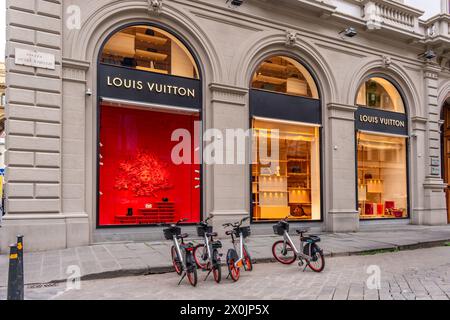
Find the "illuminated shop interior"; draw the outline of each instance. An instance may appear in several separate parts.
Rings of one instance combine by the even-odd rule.
[[[311,124],[273,119],[253,117],[252,124],[254,134],[252,148],[252,207],[254,221],[274,221],[290,216],[290,220],[309,221],[319,221],[321,217],[320,126]],[[269,91],[276,93],[285,94],[306,98],[319,99],[318,89],[312,76],[302,64],[289,57],[281,56],[276,56],[267,59],[263,62],[254,74],[252,85],[253,89]],[[298,99],[298,112],[302,112],[303,100]]]
[[[357,105],[364,106],[385,111],[388,111],[401,113],[405,113],[405,110],[403,100],[399,92],[393,84],[389,81],[383,78],[377,77],[373,77],[364,83],[360,88],[358,92],[357,101]]]
[[[254,119],[253,124],[254,132],[253,155],[254,163],[252,167],[252,193],[254,220],[258,221],[282,219],[290,215],[293,220],[320,220],[321,211],[320,204],[320,151],[319,128],[317,127],[258,120]],[[275,134],[273,130],[279,130]]]
[[[188,49],[184,46],[180,40],[164,30],[155,27],[142,25],[129,27],[122,30],[113,35],[105,44],[101,58],[101,63],[116,65],[151,72],[197,79],[199,78],[199,73],[194,59]]]
[[[253,83],[252,87],[255,89],[265,90],[269,91],[319,99],[318,91],[313,78],[304,66],[295,60],[291,58],[283,56],[276,56],[267,59],[263,62],[253,76]]]
[[[365,132],[359,131],[357,135],[358,193],[358,208],[361,219],[395,219],[408,217],[407,156],[407,137],[391,135],[380,132]],[[362,103],[364,99],[361,94],[365,93],[367,106],[372,108],[404,113],[404,104],[398,91],[389,81],[379,78],[371,78],[360,88],[357,102]]]
[[[99,210],[98,222],[99,226],[140,225],[152,225],[177,221],[185,218],[187,223],[196,223],[200,221],[201,211],[201,168],[198,162],[199,143],[195,136],[195,126],[201,119],[201,110],[186,108],[177,109],[172,106],[133,104],[134,96],[130,94],[123,97],[123,102],[111,102],[103,99],[99,106],[99,187]],[[193,58],[186,47],[175,37],[163,30],[147,26],[133,26],[118,32],[109,39],[101,56],[101,63],[115,65],[153,73],[199,79],[198,70]],[[173,132],[181,129],[189,132],[191,138],[189,150],[183,150],[182,159],[190,158],[189,162],[177,163],[172,156],[172,152],[179,141],[172,141]]]

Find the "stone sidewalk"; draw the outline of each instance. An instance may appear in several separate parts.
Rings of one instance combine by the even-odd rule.
[[[79,266],[83,280],[107,278],[130,275],[139,275],[153,273],[163,273],[172,271],[170,255],[171,241],[164,241],[160,242],[124,243],[110,243],[60,250],[30,253],[25,253],[25,284],[39,284],[66,281],[68,274],[68,266]],[[450,226],[423,226],[401,225],[362,227],[359,233],[324,233],[320,234],[322,241],[320,245],[328,257],[361,254],[368,254],[382,250],[391,251],[437,246],[450,242]],[[248,239],[249,250],[255,262],[268,262],[273,261],[271,250],[273,242],[281,238],[276,236],[253,236]],[[0,287],[7,287],[8,265],[8,255],[0,255]],[[232,245],[228,239],[223,239],[223,254]]]

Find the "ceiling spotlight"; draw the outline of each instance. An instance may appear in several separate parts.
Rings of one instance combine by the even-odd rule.
[[[357,32],[355,28],[353,27],[349,27],[345,29],[340,32],[339,33],[339,34],[344,36],[347,37],[351,38],[356,36],[357,34]]]
[[[423,53],[419,55],[420,58],[424,58],[428,60],[434,59],[437,56],[435,52],[434,51],[430,49]]]
[[[241,6],[245,0],[227,0],[226,4],[227,3],[229,3],[231,6],[236,7]]]

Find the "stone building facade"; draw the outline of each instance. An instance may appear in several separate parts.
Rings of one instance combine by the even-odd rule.
[[[442,145],[443,108],[450,95],[450,18],[447,1],[442,0],[442,13],[425,21],[420,18],[424,12],[397,1],[385,0],[276,0],[248,0],[235,8],[223,0],[136,0],[132,1],[36,0],[7,0],[6,104],[7,138],[6,176],[7,208],[0,231],[2,253],[18,233],[25,234],[28,250],[41,250],[72,247],[107,241],[158,239],[162,237],[161,228],[156,226],[101,227],[98,222],[99,128],[99,60],[106,41],[117,31],[130,26],[155,26],[176,36],[189,50],[197,63],[201,84],[201,114],[204,129],[249,128],[251,83],[258,66],[272,56],[288,57],[306,67],[314,79],[320,96],[320,170],[321,199],[320,220],[304,223],[327,231],[355,232],[363,225],[376,227],[381,223],[405,223],[429,225],[447,224],[446,185]],[[357,96],[362,84],[371,76],[389,79],[401,94],[406,116],[406,185],[408,196],[403,219],[361,220],[357,202],[364,197],[358,196],[356,124]],[[202,168],[201,214],[215,213],[214,226],[252,214],[251,169],[248,165],[204,164]],[[46,54],[55,61],[54,66],[44,68],[17,62],[17,49]],[[271,225],[254,223],[254,233],[271,232]],[[384,199],[379,201],[384,213],[390,203]],[[349,32],[351,26],[358,34],[352,37]],[[363,179],[375,179],[370,173]],[[134,100],[131,93],[127,100]],[[145,35],[155,36],[153,31]]]

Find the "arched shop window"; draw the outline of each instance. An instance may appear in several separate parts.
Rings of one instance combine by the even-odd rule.
[[[200,76],[196,62],[193,56],[181,40],[162,28],[144,25],[137,25],[127,27],[115,33],[107,40],[99,57],[98,76],[99,105],[98,112],[99,139],[98,150],[98,227],[129,225],[151,225],[176,221],[185,218],[187,223],[195,223],[200,221],[201,213],[201,180],[200,149],[202,97]],[[180,151],[177,147],[181,142],[189,147]]]
[[[408,166],[407,162],[408,146],[408,123],[402,96],[394,83],[382,77],[371,77],[362,84],[357,97],[357,103],[359,107],[356,113],[358,201],[358,206],[361,219],[391,219],[408,217]]]
[[[318,90],[314,79],[308,70],[299,62],[289,57],[283,56],[276,56],[267,59],[257,68],[252,80],[252,88],[250,94],[250,119],[254,134],[252,147],[253,151],[251,184],[252,214],[253,221],[274,221],[290,216],[290,220],[309,221],[316,221],[321,220],[321,159],[320,155],[321,107]]]

